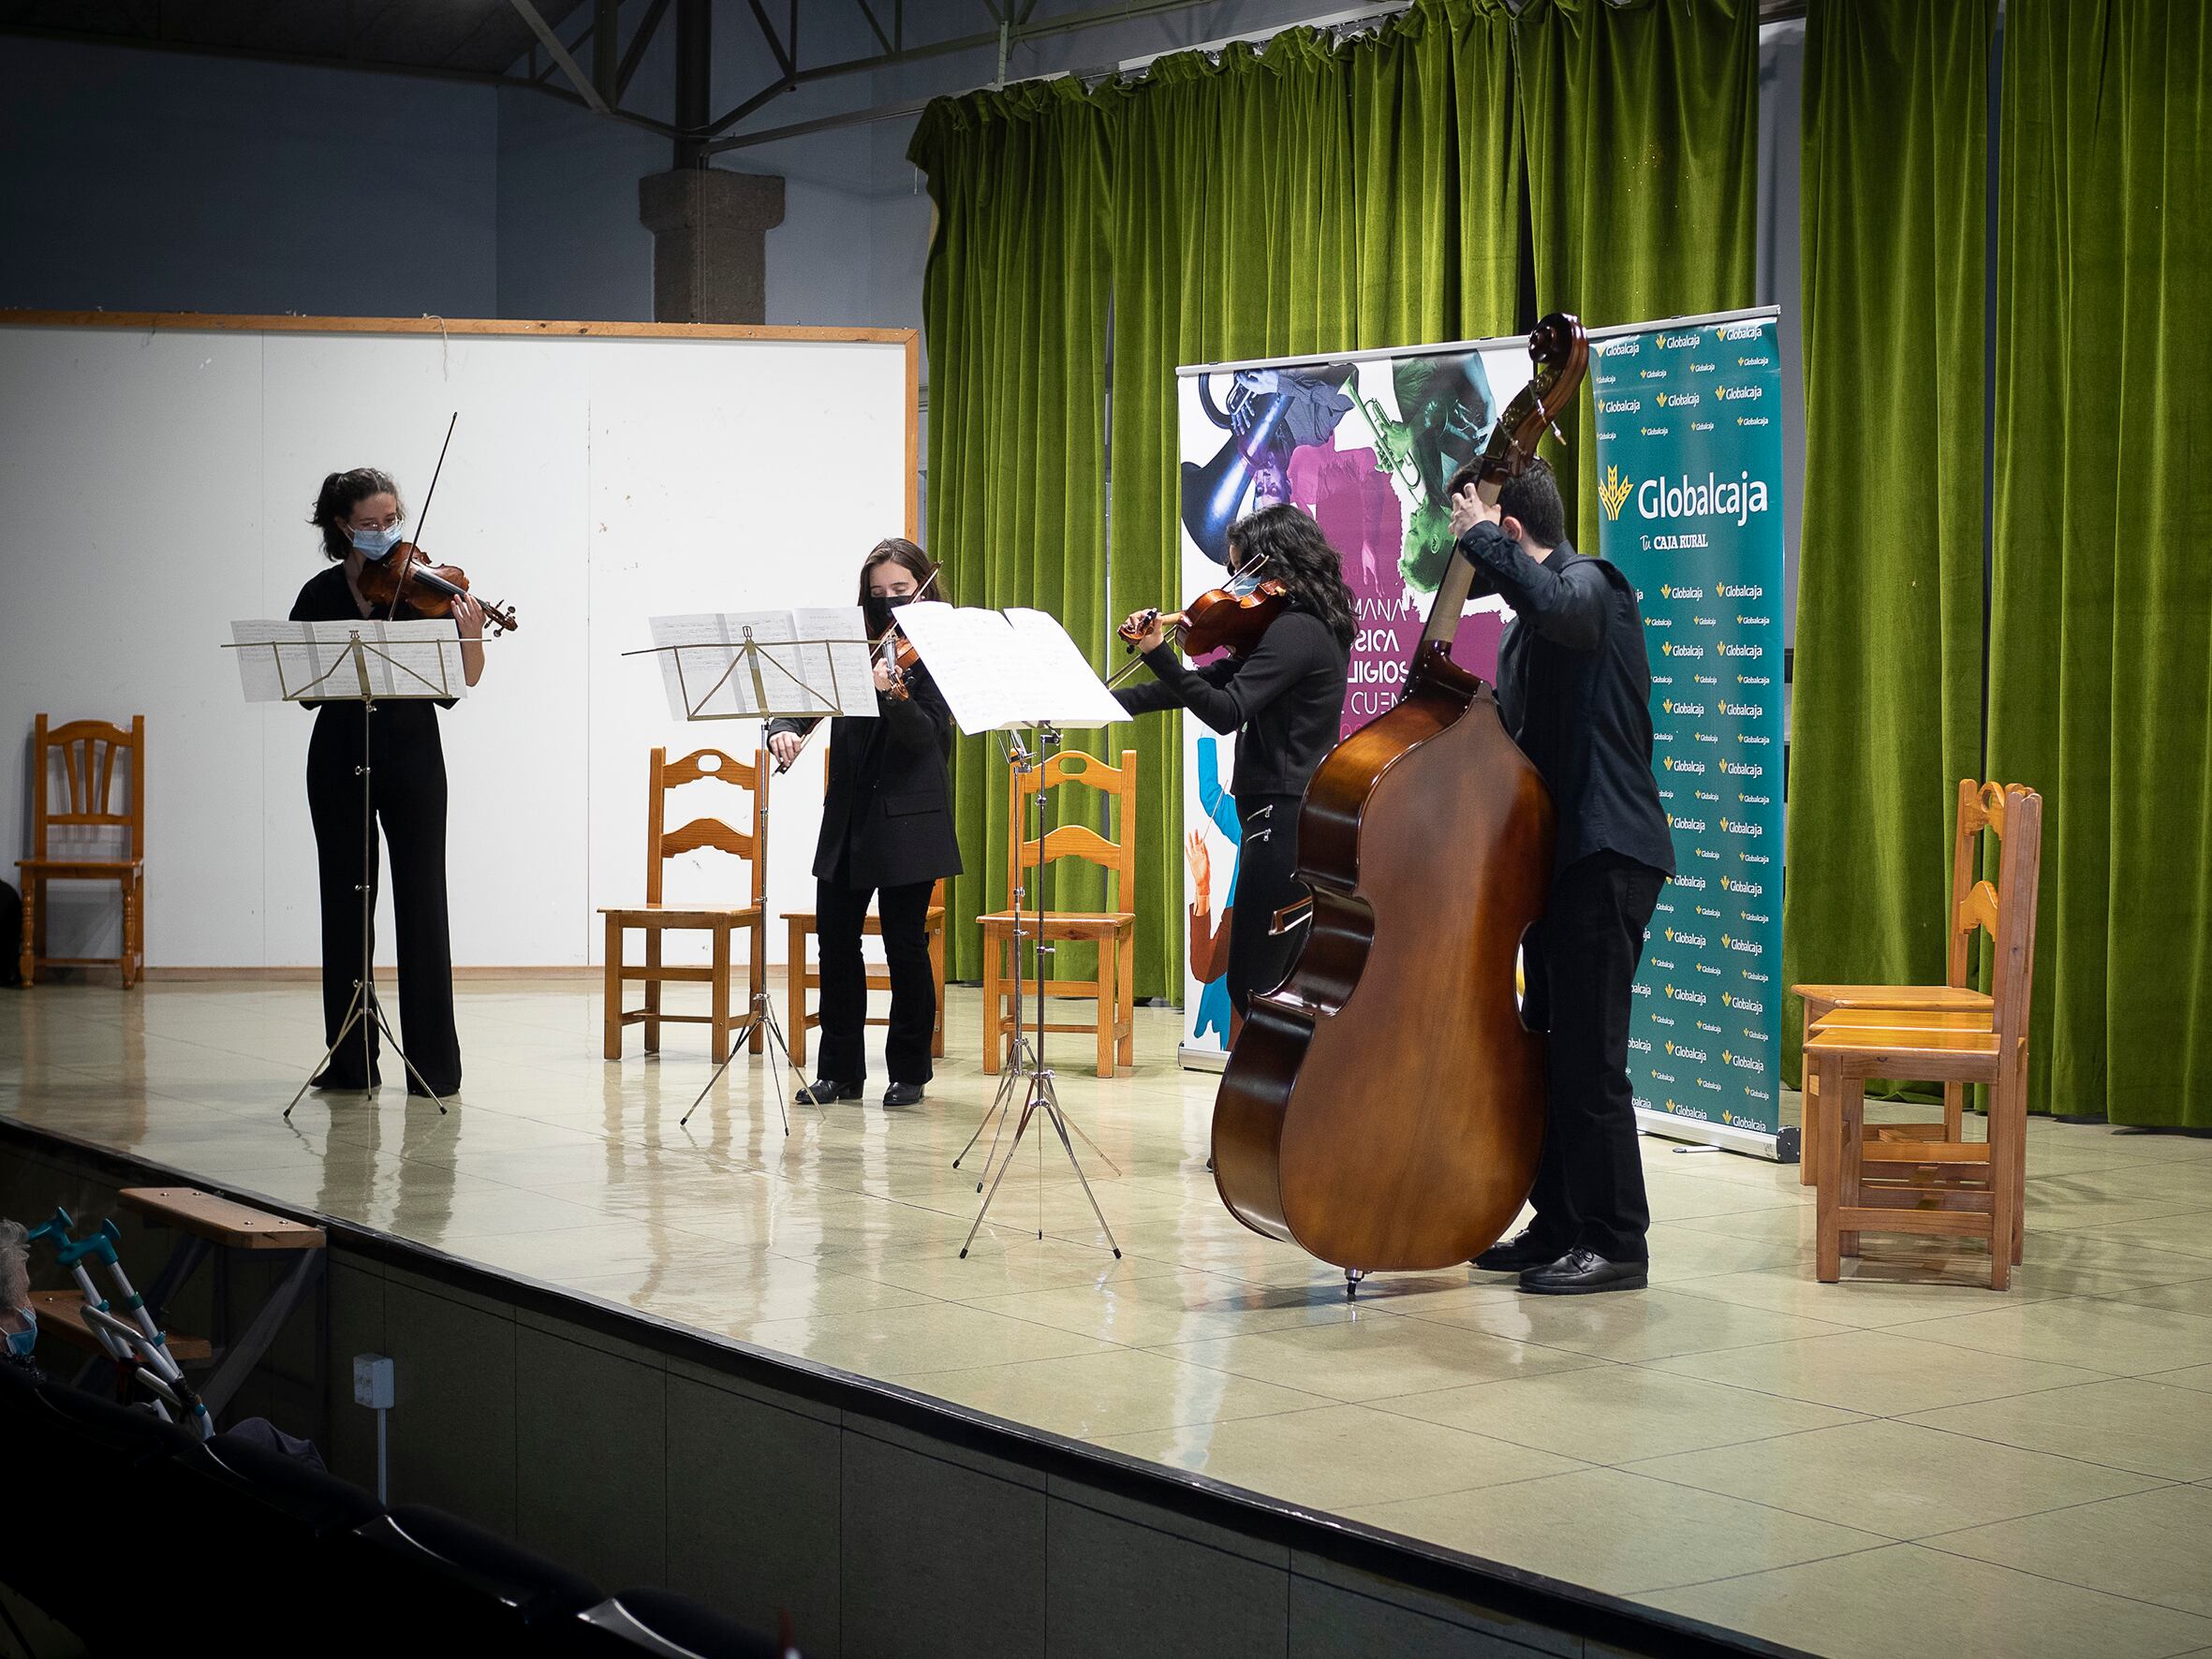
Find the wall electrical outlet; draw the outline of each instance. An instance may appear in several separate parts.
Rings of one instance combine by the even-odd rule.
[[[390,1358],[373,1353],[354,1356],[354,1398],[357,1404],[377,1410],[391,1409],[394,1403],[394,1361]]]

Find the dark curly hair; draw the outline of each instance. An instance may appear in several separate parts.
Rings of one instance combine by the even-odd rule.
[[[346,524],[356,506],[372,495],[388,492],[399,501],[398,486],[390,475],[378,468],[362,467],[326,476],[307,521],[320,531],[322,550],[329,560],[343,560],[352,549]],[[407,512],[402,502],[399,514],[404,521]]]
[[[1261,580],[1282,580],[1305,609],[1317,616],[1344,647],[1349,648],[1357,633],[1355,598],[1342,578],[1340,554],[1327,541],[1315,519],[1290,504],[1276,504],[1246,516],[1230,526],[1226,538],[1237,568],[1257,561]]]

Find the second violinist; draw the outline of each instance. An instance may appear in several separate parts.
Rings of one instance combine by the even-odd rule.
[[[887,1108],[918,1104],[931,1077],[936,994],[925,929],[933,885],[963,869],[950,803],[951,712],[923,667],[894,668],[889,649],[877,651],[875,669],[877,718],[833,720],[827,761],[827,790],[815,865],[821,986],[819,1072],[804,1094],[816,1106],[862,1096],[865,1082],[866,973],[861,942],[870,900],[876,898],[892,990],[886,1046]],[[913,602],[936,571],[936,564],[912,541],[895,536],[877,543],[863,562],[859,591],[871,639],[882,643],[897,609]],[[779,764],[789,765],[814,722],[778,718],[768,723],[768,747]]]
[[[1232,524],[1226,537],[1230,576],[1253,575],[1284,584],[1289,605],[1246,653],[1224,656],[1197,668],[1188,668],[1167,639],[1162,619],[1148,611],[1132,614],[1123,629],[1156,677],[1155,683],[1114,692],[1130,713],[1187,707],[1214,730],[1237,737],[1232,789],[1242,831],[1234,925],[1231,928],[1225,980],[1232,1008],[1232,1035],[1253,994],[1279,982],[1297,946],[1298,933],[1271,934],[1275,912],[1307,896],[1296,877],[1298,815],[1306,784],[1337,741],[1356,625],[1353,595],[1342,578],[1340,558],[1312,518],[1293,506],[1276,504]]]

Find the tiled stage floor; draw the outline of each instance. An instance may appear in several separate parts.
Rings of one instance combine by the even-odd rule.
[[[787,1140],[758,1064],[742,1064],[686,1132],[676,1121],[706,1076],[701,1035],[677,1027],[661,1060],[602,1064],[596,983],[549,978],[461,983],[467,1089],[448,1119],[389,1085],[378,1099],[309,1096],[288,1126],[278,1113],[316,1048],[316,994],[307,984],[156,983],[138,992],[65,985],[0,999],[0,1111],[495,1266],[1290,1500],[1822,1652],[1851,1655],[2169,1655],[2212,1647],[2212,1141],[2036,1123],[2030,1147],[2028,1263],[2009,1296],[1982,1288],[1980,1269],[1878,1238],[1846,1284],[1812,1282],[1809,1196],[1792,1170],[1646,1140],[1655,1286],[1645,1293],[1545,1303],[1465,1271],[1376,1279],[1348,1306],[1338,1271],[1246,1232],[1221,1210],[1204,1166],[1212,1079],[1172,1067],[1177,1015],[1141,1009],[1137,1074],[1103,1083],[1082,1071],[1083,1038],[1056,1039],[1062,1099],[1122,1172],[1084,1157],[1126,1259],[1109,1255],[1056,1147],[1016,1167],[970,1259],[956,1256],[978,1198],[950,1163],[985,1107],[975,993],[953,991],[951,1055],[922,1108],[795,1110]]]

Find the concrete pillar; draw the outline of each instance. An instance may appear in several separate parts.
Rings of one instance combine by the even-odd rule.
[[[765,233],[783,222],[786,185],[783,178],[708,169],[688,169],[643,177],[640,182],[640,219],[654,235],[655,320],[666,322],[760,323],[765,320]]]

